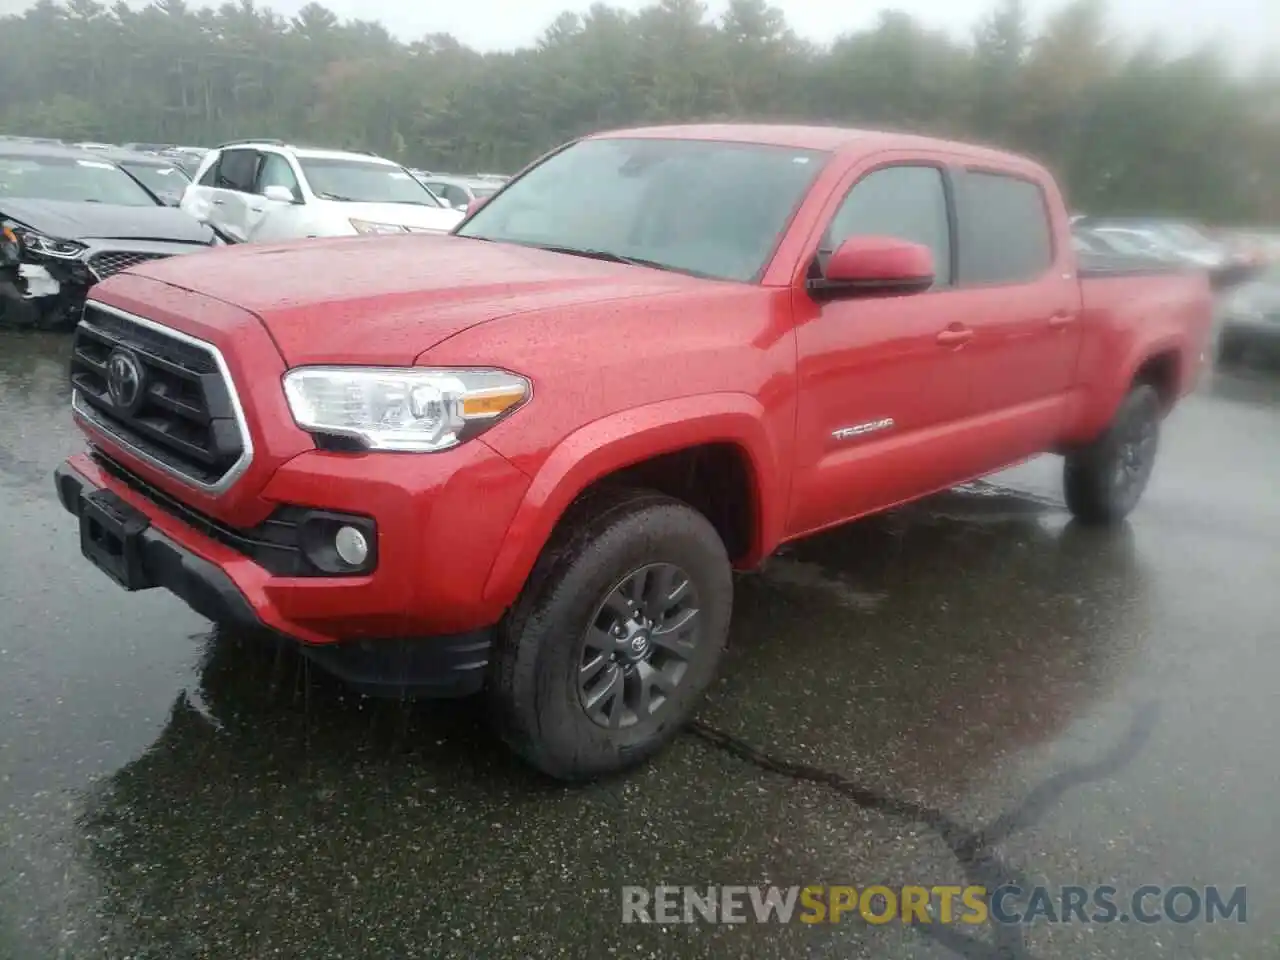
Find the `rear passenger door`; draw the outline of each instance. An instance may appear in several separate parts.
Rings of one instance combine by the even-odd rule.
[[[952,169],[957,217],[957,274],[953,310],[975,333],[967,348],[974,384],[967,416],[980,420],[973,470],[993,469],[1042,450],[1054,442],[1065,421],[1080,345],[1080,297],[1070,245],[1054,242],[1066,229],[1056,230],[1053,212],[1062,202],[1037,179],[1007,171],[962,167]]]

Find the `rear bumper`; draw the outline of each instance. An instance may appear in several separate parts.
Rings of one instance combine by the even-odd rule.
[[[459,697],[478,691],[483,684],[493,633],[492,626],[432,635],[401,635],[338,640],[315,633],[306,625],[288,620],[277,605],[266,600],[263,582],[288,595],[290,582],[298,585],[306,598],[325,586],[323,578],[301,583],[292,578],[273,578],[247,558],[237,555],[234,561],[225,555],[230,549],[161,512],[82,455],[60,465],[54,473],[59,500],[66,510],[79,518],[84,495],[106,488],[146,515],[149,521],[136,538],[137,561],[145,586],[168,589],[201,615],[216,622],[271,632],[297,642],[301,653],[361,692],[378,696]],[[358,609],[347,607],[340,612],[343,620],[357,617]],[[342,585],[334,584],[341,600]]]

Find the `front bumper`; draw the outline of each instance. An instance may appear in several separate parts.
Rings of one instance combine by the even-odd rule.
[[[299,642],[304,655],[364,692],[383,695],[456,696],[475,691],[483,682],[492,630],[504,611],[484,604],[482,588],[528,481],[506,461],[479,443],[459,448],[450,464],[434,457],[357,457],[311,452],[294,458],[278,469],[262,494],[275,502],[312,505],[327,510],[369,513],[377,522],[378,568],[364,576],[281,576],[271,572],[213,531],[150,496],[94,454],[74,456],[55,471],[56,490],[65,509],[79,517],[86,494],[105,489],[145,519],[135,541],[141,584],[166,588],[210,620],[266,629]]]

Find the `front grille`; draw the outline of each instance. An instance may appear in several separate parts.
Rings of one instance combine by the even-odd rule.
[[[215,488],[233,481],[248,460],[247,445],[228,384],[212,348],[150,323],[135,319],[89,302],[74,335],[70,371],[77,412],[126,446],[171,473],[200,487]],[[114,398],[108,383],[108,363],[117,354],[139,373],[137,391],[119,390]]]
[[[114,274],[143,262],[167,258],[171,254],[128,251],[110,251],[93,254],[87,261],[88,268],[97,280],[101,281]]]
[[[230,547],[253,560],[269,572],[281,576],[313,576],[322,574],[305,557],[300,546],[299,527],[308,511],[300,506],[284,505],[276,507],[268,518],[252,528],[237,528],[227,525],[188,506],[146,481],[101,451],[94,451],[92,457],[95,463],[106,472],[178,519],[210,538]]]

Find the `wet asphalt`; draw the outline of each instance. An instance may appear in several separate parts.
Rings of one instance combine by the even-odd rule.
[[[1277,692],[1280,665],[1280,375],[1212,375],[1166,424],[1160,463],[1146,497],[1129,523],[1113,533],[1077,528],[1061,506],[1058,462],[1049,458],[783,551],[761,573],[740,577],[730,650],[698,725],[647,768],[602,783],[568,789],[529,772],[488,735],[479,703],[404,704],[363,701],[259,637],[221,633],[163,592],[127,595],[79,557],[75,524],[57,505],[49,472],[80,444],[67,416],[63,339],[0,334],[0,958],[35,958],[788,957],[1245,958],[1280,956]],[[1247,923],[1035,925],[1012,929],[871,925],[622,925],[622,884],[988,884],[1246,885]]]

